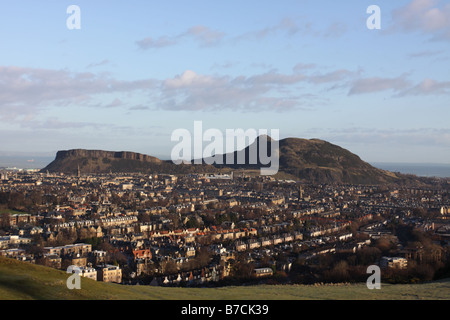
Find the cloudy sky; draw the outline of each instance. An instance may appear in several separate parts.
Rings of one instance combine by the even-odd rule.
[[[268,0],[222,1],[199,0],[161,1],[103,1],[21,0],[2,5],[0,16],[0,154],[54,155],[57,150],[78,148],[135,151],[168,159],[175,143],[170,141],[171,133],[178,128],[193,130],[194,121],[202,120],[204,129],[279,129],[280,137],[320,138],[347,148],[368,162],[423,162],[450,163],[450,2],[439,0],[356,0],[336,1]],[[381,8],[381,29],[368,30],[366,21],[372,15],[366,12],[371,4]],[[80,7],[80,29],[69,29],[66,22],[72,16],[66,12],[70,4]]]

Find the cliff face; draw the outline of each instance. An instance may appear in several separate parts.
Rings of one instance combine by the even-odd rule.
[[[55,160],[61,160],[75,158],[90,158],[115,159],[122,159],[143,161],[148,162],[161,163],[162,161],[155,157],[138,153],[122,151],[120,152],[105,151],[99,150],[72,149],[74,150],[58,151]]]
[[[155,170],[160,167],[163,168],[166,164],[161,160],[155,157],[138,153],[122,151],[118,152],[98,150],[72,149],[74,150],[58,151],[55,160],[41,171],[60,172],[71,174],[76,174],[79,169],[81,173],[96,173],[119,172],[145,172]]]

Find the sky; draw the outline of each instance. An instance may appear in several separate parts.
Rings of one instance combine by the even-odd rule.
[[[225,1],[188,0],[178,1],[31,0],[3,1],[0,15],[0,155],[53,156],[59,150],[80,148],[140,152],[168,160],[174,145],[170,135],[177,129],[193,130],[194,121],[202,121],[203,128],[232,129],[279,130],[279,137],[318,138],[342,146],[369,162],[450,163],[450,1],[424,0],[269,1],[265,0]],[[366,22],[375,16],[366,10],[373,4],[380,8],[380,29],[369,29]],[[80,9],[79,16],[67,8],[74,4]],[[75,23],[81,28],[68,28]]]

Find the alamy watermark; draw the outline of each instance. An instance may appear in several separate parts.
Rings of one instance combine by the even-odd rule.
[[[379,266],[375,265],[370,265],[367,269],[366,273],[371,274],[367,280],[366,284],[368,289],[372,290],[375,289],[381,289],[381,271]]]
[[[381,28],[381,10],[379,6],[375,5],[371,5],[366,9],[367,14],[371,14],[367,20],[366,25],[369,30],[375,30],[373,29],[380,30]]]
[[[66,19],[66,25],[69,30],[81,30],[81,8],[77,5],[71,5],[66,8],[66,13],[71,15]],[[370,5],[365,12],[372,15],[366,20],[366,25],[369,30],[377,30],[381,29],[381,8],[377,5]]]
[[[71,6],[67,7],[66,13],[71,15],[67,18],[66,23],[66,25],[69,30],[74,30],[74,29],[78,30],[81,29],[81,10],[79,6],[75,5],[69,5]]]
[[[67,288],[71,290],[76,289],[81,289],[81,276],[82,270],[78,266],[72,265],[68,267],[67,272],[68,273],[73,275],[69,276],[66,282]]]
[[[172,148],[171,159],[174,164],[199,164],[238,165],[242,164],[261,165],[260,171],[261,175],[274,175],[278,172],[279,166],[279,129],[270,129],[270,138],[267,129],[226,129],[225,134],[218,129],[210,128],[203,132],[203,125],[202,121],[194,121],[193,135],[188,129],[178,129],[174,130],[171,136],[171,140],[180,142]],[[209,142],[204,147],[203,142]]]

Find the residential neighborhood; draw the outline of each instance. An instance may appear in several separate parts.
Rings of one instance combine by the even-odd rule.
[[[204,174],[173,175],[167,174],[83,174],[69,175],[3,170],[0,182],[0,255],[62,270],[76,266],[81,275],[92,280],[131,285],[140,284],[158,286],[207,286],[247,283],[300,283],[356,281],[366,276],[364,266],[378,264],[391,280],[414,281],[428,280],[447,270],[449,262],[450,216],[449,182],[426,188],[348,185],[303,185],[291,180],[279,180],[266,176],[251,176],[244,173],[226,175]]]

